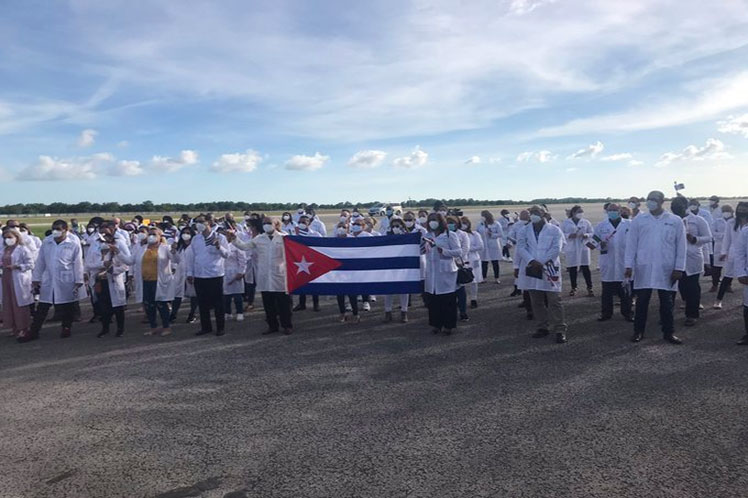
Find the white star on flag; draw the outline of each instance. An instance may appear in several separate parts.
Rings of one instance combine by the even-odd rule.
[[[297,271],[297,275],[303,272],[304,272],[311,275],[310,270],[309,272],[309,267],[315,263],[311,262],[307,262],[304,255],[302,257],[300,262],[294,262],[294,264],[298,267]]]

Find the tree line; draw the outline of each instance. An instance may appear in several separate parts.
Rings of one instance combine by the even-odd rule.
[[[240,212],[249,211],[266,212],[295,210],[299,203],[246,202],[224,201],[189,203],[155,203],[150,200],[138,203],[122,203],[114,202],[94,203],[85,201],[76,203],[53,202],[49,204],[41,203],[23,203],[0,206],[0,214],[13,215],[85,213],[120,213],[183,212],[187,213],[204,212]],[[438,202],[443,202],[452,207],[488,206],[495,205],[565,204],[600,203],[623,200],[623,199],[567,197],[565,198],[553,198],[533,199],[528,201],[501,199],[490,200],[467,198],[443,199],[430,198],[418,200],[409,199],[400,203],[404,208],[431,207]],[[357,203],[347,201],[333,204],[309,204],[312,208],[333,210],[358,208],[363,209],[383,203],[377,201]]]

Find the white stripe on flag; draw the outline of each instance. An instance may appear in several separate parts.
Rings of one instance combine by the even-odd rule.
[[[380,246],[364,247],[330,247],[308,246],[312,249],[334,259],[358,259],[381,258],[406,257],[420,257],[420,246],[417,244],[405,244],[403,245]]]
[[[350,271],[332,271],[325,274],[310,282],[311,283],[362,283],[385,282],[416,281],[421,281],[420,269],[393,269],[389,270],[372,270]]]

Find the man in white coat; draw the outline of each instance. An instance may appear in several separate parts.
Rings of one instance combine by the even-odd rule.
[[[515,257],[520,256],[523,266],[518,271],[525,274],[524,285],[529,293],[534,316],[539,322],[537,331],[531,336],[534,338],[546,337],[552,328],[556,334],[556,342],[560,344],[567,342],[566,334],[567,327],[560,295],[562,284],[560,269],[560,254],[563,246],[564,236],[560,228],[546,221],[543,210],[538,206],[533,206],[529,209],[531,222],[523,228],[524,233],[518,237],[517,253]]]
[[[626,246],[624,278],[633,279],[637,298],[632,342],[638,343],[642,340],[645,331],[649,304],[653,290],[657,290],[660,303],[660,318],[664,340],[672,344],[683,344],[674,334],[673,306],[676,286],[686,267],[686,231],[682,220],[676,216],[663,210],[664,194],[659,191],[653,191],[647,196],[646,203],[649,212],[640,214],[632,221]]]
[[[672,200],[671,211],[682,219],[686,228],[687,252],[685,273],[679,281],[679,289],[682,297],[686,304],[686,326],[694,326],[699,316],[699,312],[701,296],[701,290],[699,279],[704,268],[705,258],[709,257],[705,249],[708,245],[711,254],[712,234],[707,220],[703,217],[687,210],[692,204],[684,197],[678,197]]]
[[[607,219],[595,226],[593,240],[590,245],[600,250],[599,264],[602,285],[601,314],[597,321],[606,321],[612,319],[614,308],[614,296],[619,296],[621,303],[621,313],[626,321],[633,323],[631,286],[629,281],[624,279],[625,267],[625,254],[626,242],[631,221],[621,218],[619,205],[615,203],[607,204],[606,213]]]
[[[81,245],[78,237],[69,232],[68,225],[64,220],[56,220],[52,227],[52,234],[45,238],[40,249],[38,258],[32,274],[33,286],[39,289],[40,299],[30,330],[28,334],[18,338],[18,342],[26,342],[38,339],[40,331],[47,317],[49,309],[54,305],[61,318],[62,324],[61,338],[71,337],[71,328],[74,317],[74,304],[87,297],[84,281],[84,268]]]

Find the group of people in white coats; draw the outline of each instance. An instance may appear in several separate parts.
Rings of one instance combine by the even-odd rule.
[[[667,212],[663,193],[654,190],[646,198],[647,210],[640,210],[641,200],[633,198],[625,205],[606,203],[604,221],[593,227],[579,205],[571,208],[564,223],[557,223],[544,206],[532,206],[513,219],[502,211],[506,226],[484,210],[476,227],[463,213],[439,203],[431,210],[408,211],[397,216],[389,206],[381,221],[354,210],[343,210],[329,234],[314,210],[301,206],[296,213],[285,213],[279,218],[246,212],[244,222],[238,224],[230,213],[218,220],[210,214],[182,218],[176,223],[167,215],[158,223],[135,217],[131,221],[92,219],[84,232],[71,230],[65,220],[56,220],[44,241],[35,238],[26,226],[11,219],[3,229],[3,322],[22,343],[36,339],[52,305],[62,322],[62,337],[70,337],[76,303],[90,296],[101,328],[99,338],[109,334],[112,318],[116,324],[116,337],[125,333],[125,307],[130,297],[142,305],[148,327],[145,335],[169,335],[183,300],[190,299],[188,322],[192,323],[199,308],[201,334],[224,335],[226,319],[244,320],[244,310],[251,308],[255,291],[260,292],[268,328],[264,333],[293,333],[292,313],[306,310],[306,296],[300,296],[296,307],[287,291],[283,236],[290,234],[313,237],[365,237],[419,232],[422,240],[421,271],[424,287],[423,300],[428,309],[429,324],[434,333],[452,334],[459,320],[468,321],[468,308],[478,308],[478,289],[492,265],[498,281],[498,261],[512,259],[515,276],[515,295],[521,294],[528,317],[538,322],[533,337],[540,338],[553,334],[557,343],[566,343],[568,329],[562,297],[562,259],[570,275],[572,296],[575,292],[579,269],[585,279],[588,295],[592,295],[591,251],[600,250],[601,322],[613,319],[616,297],[624,320],[634,323],[634,343],[643,339],[652,291],[658,290],[661,330],[666,341],[679,345],[672,312],[678,290],[685,305],[686,327],[696,325],[702,307],[699,279],[703,271],[711,272],[716,300],[713,307],[719,310],[734,278],[748,285],[748,203],[720,206],[717,198],[710,199],[710,211],[700,207],[699,202],[676,196]],[[361,320],[359,301],[367,311],[375,296],[336,296],[341,322]],[[407,323],[411,295],[384,296],[384,322],[393,322],[395,306],[399,304],[399,321]],[[739,343],[748,343],[748,289],[743,297],[746,334]],[[313,310],[320,311],[319,296],[313,296]],[[515,248],[513,260],[505,249]]]

